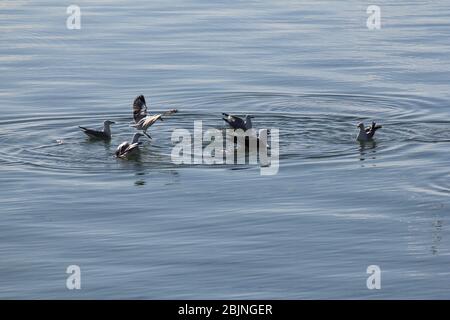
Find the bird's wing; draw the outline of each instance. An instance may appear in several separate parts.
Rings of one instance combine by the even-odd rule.
[[[139,129],[141,128],[146,119],[147,118],[142,118],[142,119],[138,121],[135,125],[132,125],[132,127],[135,127]]]
[[[124,152],[129,146],[130,145],[129,142],[124,142],[118,146],[116,150],[116,153],[115,153],[117,157],[123,154]]]
[[[371,126],[367,126],[365,129],[366,133],[370,133],[373,127],[373,123]]]
[[[92,138],[101,139],[110,139],[110,136],[103,132],[104,131],[100,131],[84,128],[85,127],[80,127],[80,129],[82,129],[85,134]]]
[[[147,116],[147,112],[146,103],[145,99],[143,95],[139,95],[141,96],[136,97],[133,103],[133,116],[135,123],[139,122],[141,119]]]
[[[223,118],[224,121],[228,123],[232,128],[233,126],[232,122],[229,122],[231,121],[227,118]]]
[[[126,147],[126,152],[130,152],[129,151],[134,149],[138,147],[139,145],[139,143],[132,143],[134,144],[129,144],[127,148]]]
[[[372,138],[377,130],[383,127],[380,125],[378,125],[374,122],[372,122],[372,126],[368,128],[369,130],[366,129],[367,135],[368,133],[369,138]]]
[[[228,115],[228,117],[222,119],[225,121],[232,127],[235,129],[245,129],[246,128],[245,121],[240,118],[236,116]]]
[[[139,148],[139,143],[135,143],[133,144],[129,144],[125,150],[119,155],[122,156],[126,156],[132,153],[133,152],[137,151]]]
[[[162,115],[161,114],[157,114],[157,115],[146,117],[147,118],[143,119],[142,128],[146,128],[145,129],[151,126],[159,119],[160,119]]]

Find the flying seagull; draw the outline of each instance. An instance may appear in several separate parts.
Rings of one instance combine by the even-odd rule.
[[[252,124],[251,120],[252,116],[248,115],[245,116],[245,120],[236,116],[230,115],[226,113],[222,113],[224,117],[223,116],[223,120],[229,124],[233,129],[240,129],[244,130],[244,131],[252,128]]]
[[[376,125],[376,123],[372,121],[372,125],[366,128],[364,124],[365,123],[359,123],[357,127],[360,129],[357,139],[357,140],[362,141],[368,141],[372,140],[373,136],[374,136],[376,131],[383,127],[380,125]]]
[[[161,120],[159,121],[164,121],[162,117],[178,112],[174,109],[165,112],[161,114],[152,115],[148,115],[146,102],[144,95],[139,95],[141,96],[136,97],[133,103],[133,117],[135,124],[131,125],[138,130],[142,130],[144,135],[146,135],[151,140],[151,136],[147,132],[148,128],[153,125],[156,121]]]
[[[135,133],[133,137],[133,139],[131,143],[127,142],[124,142],[117,147],[115,154],[117,158],[126,158],[135,154],[139,151],[139,146],[142,142],[139,142],[139,138],[144,135],[140,133]]]
[[[164,121],[162,117],[162,114],[156,114],[158,115],[151,116],[147,116],[143,118],[138,122],[135,124],[131,126],[135,127],[138,130],[142,130],[144,135],[146,135],[150,140],[151,138],[151,137],[147,132],[148,128],[154,124],[157,120]]]
[[[100,131],[89,129],[79,126],[79,128],[83,130],[83,131],[89,138],[94,139],[104,140],[107,141],[111,139],[111,131],[110,126],[111,124],[115,124],[115,122],[109,120],[105,120],[107,121],[104,121],[104,126],[102,131]]]

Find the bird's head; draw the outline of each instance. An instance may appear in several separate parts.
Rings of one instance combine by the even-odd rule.
[[[365,130],[364,122],[363,124],[362,122],[358,124],[357,127],[363,130]]]
[[[112,124],[115,124],[115,122],[109,120],[105,120],[107,121],[104,121],[104,125],[108,125],[108,126]]]

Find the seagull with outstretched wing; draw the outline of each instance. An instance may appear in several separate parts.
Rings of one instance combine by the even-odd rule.
[[[139,95],[141,96],[136,97],[133,103],[133,117],[135,124],[131,125],[138,130],[142,130],[144,135],[146,135],[151,140],[151,136],[146,132],[153,124],[159,120],[163,122],[163,116],[171,115],[179,110],[172,109],[161,114],[149,115],[148,112],[146,103],[144,95]]]
[[[382,126],[380,125],[378,125],[374,122],[372,122],[372,125],[368,127],[365,127],[364,123],[360,122],[357,127],[360,129],[357,139],[357,140],[362,141],[368,141],[372,140],[377,130],[382,128]]]

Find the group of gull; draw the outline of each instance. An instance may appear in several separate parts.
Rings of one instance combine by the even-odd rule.
[[[117,148],[115,154],[117,158],[127,158],[134,155],[139,151],[139,146],[143,143],[138,140],[144,135],[151,139],[151,136],[146,132],[157,120],[164,121],[163,117],[177,112],[176,108],[160,114],[148,115],[147,106],[144,95],[136,97],[133,103],[133,115],[134,123],[132,126],[143,133],[138,132],[133,135],[131,142],[126,141],[120,144]],[[94,130],[83,127],[79,127],[90,139],[107,141],[111,140],[112,135],[111,130],[111,125],[116,123],[107,119],[104,123],[102,130]]]
[[[140,95],[133,101],[133,116],[134,124],[132,125],[136,130],[141,131],[134,134],[131,142],[126,141],[120,144],[117,148],[115,154],[117,158],[127,158],[134,155],[139,151],[139,146],[143,143],[138,140],[144,135],[151,139],[151,136],[146,132],[150,127],[159,120],[164,121],[162,116],[167,116],[177,112],[176,109],[169,110],[161,114],[149,115],[144,95]],[[236,130],[240,129],[246,131],[252,128],[252,120],[253,116],[248,115],[243,118],[225,113],[223,113],[223,119],[232,129]],[[108,141],[112,138],[111,129],[111,125],[116,123],[106,119],[102,130],[95,130],[82,127],[78,127],[91,139]],[[371,141],[378,129],[383,127],[372,121],[372,125],[367,127],[362,123],[358,123],[359,133],[356,140],[363,142]]]

